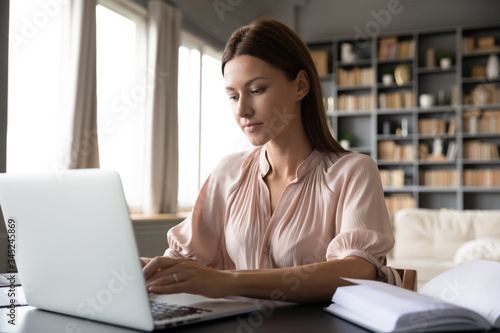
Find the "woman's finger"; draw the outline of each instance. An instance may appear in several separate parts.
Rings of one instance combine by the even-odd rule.
[[[175,264],[175,259],[173,259],[165,257],[156,257],[152,259],[143,267],[143,273],[147,281],[151,276],[152,276],[158,272],[159,270],[163,270],[172,266]]]

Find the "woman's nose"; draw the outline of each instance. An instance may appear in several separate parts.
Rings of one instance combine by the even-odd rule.
[[[238,101],[237,108],[237,113],[239,117],[243,118],[251,116],[253,114],[253,110],[247,98],[245,97],[240,97]]]

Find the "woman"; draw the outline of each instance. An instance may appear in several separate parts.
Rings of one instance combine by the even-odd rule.
[[[371,158],[344,150],[332,137],[325,114],[319,78],[307,47],[293,31],[277,21],[261,19],[234,32],[225,48],[222,61],[222,72],[235,120],[256,149],[234,154],[224,159],[206,181],[197,199],[191,216],[168,232],[169,248],[163,257],[142,258],[148,288],[151,293],[188,292],[213,297],[235,295],[260,298],[279,298],[297,302],[328,302],[338,286],[344,284],[340,277],[379,279],[398,284],[400,280],[393,270],[383,264],[394,243],[377,166]]]

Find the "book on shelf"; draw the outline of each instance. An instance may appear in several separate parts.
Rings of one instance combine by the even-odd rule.
[[[447,152],[446,157],[447,162],[448,161],[454,161],[456,158],[458,150],[458,146],[457,146],[456,142],[453,141],[448,144]]]
[[[463,142],[463,158],[473,160],[492,160],[499,159],[498,146],[494,143],[482,142],[478,140],[468,140]]]
[[[414,99],[414,94],[412,91],[404,91],[400,91],[392,93],[379,93],[379,109],[388,109],[393,108],[397,109],[406,108],[411,108],[415,106]]]
[[[338,96],[338,110],[341,111],[372,110],[374,105],[372,95],[369,94],[363,95],[344,94]]]
[[[413,58],[415,53],[415,40],[408,40],[398,41],[398,37],[385,37],[379,39],[378,50],[378,58],[381,60],[398,59],[402,59]]]
[[[441,187],[458,187],[459,183],[458,170],[453,169],[449,170],[443,170],[437,169],[439,170],[420,170],[419,174],[420,182],[420,186]]]
[[[446,121],[443,119],[430,118],[428,119],[419,119],[418,122],[419,134],[426,135],[438,135],[445,134]]]
[[[339,87],[346,87],[367,86],[372,86],[375,82],[375,74],[373,68],[363,68],[355,67],[351,70],[349,70],[339,67],[337,75],[338,77],[338,83]]]
[[[485,78],[486,76],[486,66],[484,65],[472,65],[470,71],[470,77],[473,78]]]
[[[462,41],[462,49],[464,54],[467,54],[477,52],[496,51],[500,50],[500,46],[496,45],[494,36],[483,36],[481,37],[477,37],[477,39],[473,37],[464,37]]]
[[[414,161],[415,151],[414,147],[410,144],[402,145],[396,145],[395,141],[389,140],[378,141],[378,160],[397,161]]]
[[[457,120],[458,119],[454,118],[450,120],[448,128],[448,135],[455,135],[456,133]]]
[[[397,211],[403,209],[411,208],[415,208],[416,206],[416,201],[410,194],[404,193],[400,193],[398,194],[394,194],[390,196],[385,197],[385,200],[387,208],[390,214],[394,214]]]
[[[463,133],[474,134],[480,133],[483,134],[496,134],[500,133],[500,110],[490,110],[486,111],[474,110],[464,111],[463,116],[462,127]]]
[[[463,180],[464,186],[492,187],[500,187],[500,169],[464,169]]]
[[[399,188],[404,187],[404,171],[400,169],[396,169],[394,170],[379,170],[380,175],[383,187],[388,187]]]
[[[462,50],[464,54],[466,54],[471,53],[475,51],[475,41],[474,37],[464,37],[462,43]]]
[[[331,72],[330,67],[330,62],[331,64],[330,57],[331,59],[330,53],[326,50],[311,50],[310,52],[312,59],[315,64],[318,74],[321,77],[328,75]]]
[[[354,279],[344,279],[354,284],[337,288],[332,298],[333,303],[326,307],[326,311],[370,330],[378,332],[419,332],[442,331],[483,330],[500,329],[500,284],[500,262],[479,259],[475,259],[451,269],[435,277],[425,284],[418,292],[412,291],[383,282],[378,281]]]

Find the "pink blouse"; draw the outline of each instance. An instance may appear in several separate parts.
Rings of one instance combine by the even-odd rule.
[[[217,269],[260,269],[289,267],[356,256],[366,259],[378,269],[378,279],[395,284],[401,284],[396,272],[385,265],[386,254],[393,248],[394,240],[377,166],[370,157],[356,153],[327,153],[314,150],[296,169],[296,179],[286,186],[273,214],[271,214],[269,190],[263,178],[270,169],[263,146],[252,150],[234,154],[225,158],[207,179],[199,194],[190,217],[168,231],[169,248],[164,255],[171,257],[184,257],[203,264],[214,264]]]

